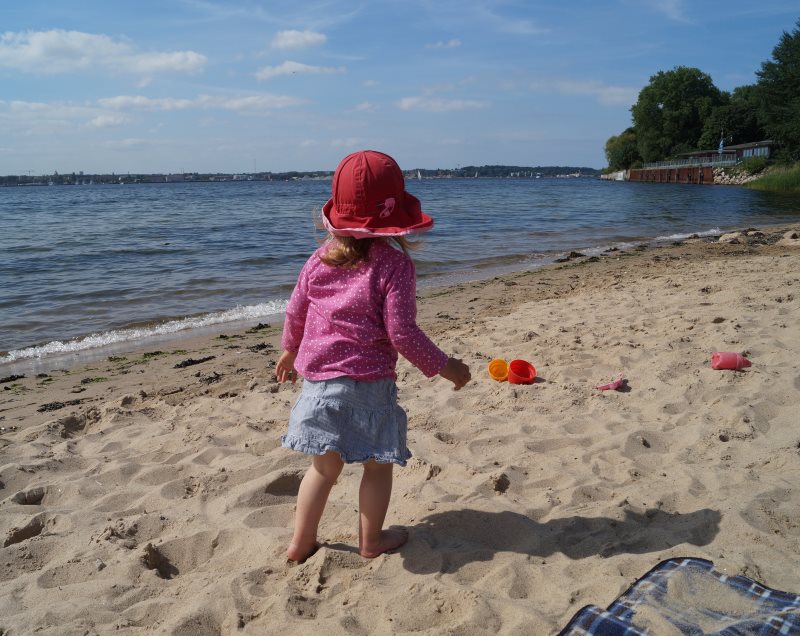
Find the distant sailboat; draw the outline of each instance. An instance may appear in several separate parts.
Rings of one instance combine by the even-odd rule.
[[[417,178],[418,180],[422,180],[422,178],[420,170],[417,170]]]

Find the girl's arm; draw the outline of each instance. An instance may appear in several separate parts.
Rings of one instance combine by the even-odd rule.
[[[307,313],[309,305],[308,293],[308,262],[303,268],[302,268],[286,309],[284,328],[282,336],[282,346],[285,351],[297,354],[303,337]]]
[[[469,368],[459,360],[450,358],[434,344],[416,323],[416,279],[413,263],[407,258],[388,281],[383,310],[384,324],[391,342],[395,349],[428,377],[432,377],[438,374],[454,383],[456,391],[470,380]]]
[[[276,374],[278,382],[284,382],[288,380],[295,384],[297,377],[297,372],[294,365],[303,336],[309,302],[307,292],[308,288],[307,263],[302,269],[299,275],[298,280],[287,306],[282,337],[282,346],[284,350],[276,365]]]

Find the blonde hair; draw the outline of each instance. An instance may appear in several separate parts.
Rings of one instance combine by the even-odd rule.
[[[408,254],[409,250],[415,250],[420,247],[419,243],[410,241],[404,236],[397,236],[382,238],[357,238],[349,236],[335,236],[329,234],[326,240],[330,245],[326,252],[320,256],[320,260],[330,266],[343,267],[355,267],[367,258],[371,246],[374,241],[382,240],[393,243],[399,247],[404,253]]]

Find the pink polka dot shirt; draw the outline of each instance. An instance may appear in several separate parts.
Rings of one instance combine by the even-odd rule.
[[[448,356],[437,347],[416,324],[416,277],[413,263],[407,255],[381,240],[375,240],[371,246],[367,259],[354,268],[328,266],[318,256],[328,248],[325,244],[311,256],[302,269],[287,308],[282,343],[284,350],[297,353],[295,368],[302,377],[315,381],[345,376],[362,381],[372,381],[385,378],[396,378],[395,368],[399,352],[429,378],[438,374],[446,364]]]

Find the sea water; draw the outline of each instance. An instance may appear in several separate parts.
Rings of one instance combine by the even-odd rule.
[[[244,320],[269,322],[283,311],[300,268],[323,236],[313,221],[330,192],[331,181],[296,180],[0,188],[0,370],[14,362],[131,343]],[[711,235],[730,229],[800,221],[800,199],[736,187],[610,182],[592,178],[428,179],[407,181],[407,189],[422,200],[424,210],[435,218],[435,228],[424,236],[422,248],[413,253],[420,286],[494,276],[498,273],[539,267],[573,250],[595,255],[611,247],[627,248],[643,242],[677,240],[695,233]]]

